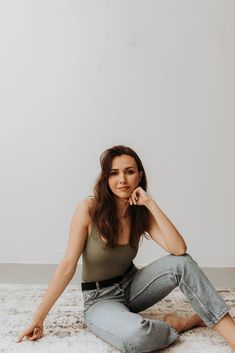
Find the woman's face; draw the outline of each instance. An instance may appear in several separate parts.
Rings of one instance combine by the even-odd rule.
[[[126,155],[120,155],[122,156],[117,156],[113,158],[112,163],[110,174],[108,179],[108,183],[110,188],[114,195],[118,196],[120,198],[127,198],[130,196],[134,189],[138,187],[140,180],[142,176],[143,172],[138,172],[137,164],[135,160],[132,156]]]

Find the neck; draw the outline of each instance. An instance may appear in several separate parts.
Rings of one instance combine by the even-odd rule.
[[[127,218],[129,215],[129,203],[122,199],[118,199],[117,202],[117,213],[118,217],[120,220],[123,219]]]

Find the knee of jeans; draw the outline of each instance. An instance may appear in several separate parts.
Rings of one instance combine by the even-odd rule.
[[[177,265],[181,270],[187,268],[189,268],[193,266],[197,265],[197,264],[190,254],[186,253],[183,255],[178,255],[180,256],[174,255],[174,260]]]
[[[175,268],[180,271],[184,268],[190,266],[191,264],[195,264],[195,262],[191,256],[190,254],[186,253],[182,255],[169,255],[170,260],[172,264],[173,268]]]
[[[175,333],[170,329],[169,325],[164,322],[160,321],[154,323],[152,320],[143,318],[140,323],[136,327],[132,327],[132,329],[128,331],[128,336],[127,338],[130,343],[130,347],[135,347],[135,352],[138,353],[150,351],[154,351],[165,347],[172,343],[177,337]]]

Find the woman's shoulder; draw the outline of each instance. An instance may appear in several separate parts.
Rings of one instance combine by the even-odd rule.
[[[79,217],[81,223],[82,221],[88,228],[89,229],[92,224],[93,214],[94,204],[95,198],[91,197],[87,197],[79,201],[77,205],[74,213],[73,218],[78,219]]]
[[[94,209],[95,203],[95,197],[91,196],[87,197],[80,201],[81,207],[83,208],[85,215],[86,213],[88,228],[88,237],[90,236],[92,228],[93,228],[93,220],[92,214]]]
[[[93,209],[95,205],[95,197],[91,196],[90,196],[88,197],[87,197],[83,199],[79,202],[79,206],[84,209],[84,211],[88,212],[90,214]]]

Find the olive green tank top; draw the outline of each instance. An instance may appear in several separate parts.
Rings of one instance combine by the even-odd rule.
[[[82,269],[82,282],[99,281],[109,279],[118,276],[123,275],[128,268],[131,262],[135,257],[138,251],[138,247],[134,249],[129,244],[117,245],[114,248],[106,247],[106,245],[99,235],[98,229],[96,225],[94,225],[90,235],[87,240],[83,250],[82,257],[83,262]]]

